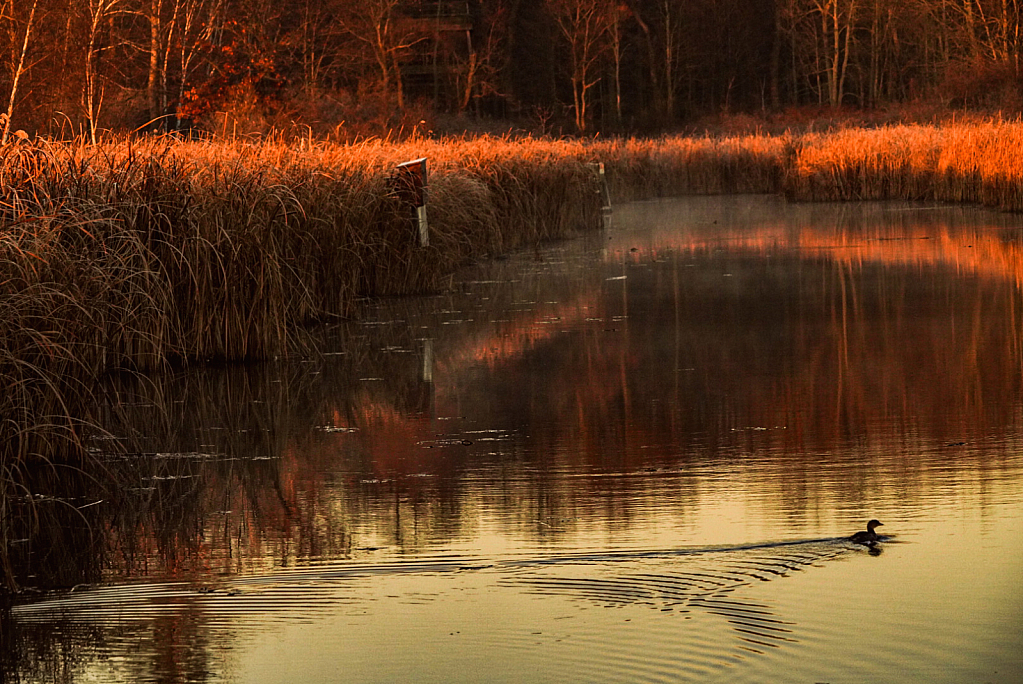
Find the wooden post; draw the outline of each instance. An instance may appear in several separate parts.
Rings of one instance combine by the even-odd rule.
[[[425,338],[423,341],[422,368],[422,381],[425,383],[433,383],[433,368],[434,364],[433,349],[433,338]]]
[[[602,202],[602,211],[610,211],[612,207],[610,195],[606,177],[604,164],[601,162],[592,162],[590,165],[596,175],[599,187],[598,192],[601,196]]]
[[[414,216],[418,230],[419,244],[423,248],[429,246],[429,236],[426,209],[427,193],[427,158],[421,158],[398,165],[392,177],[394,191],[400,200],[409,206]]]

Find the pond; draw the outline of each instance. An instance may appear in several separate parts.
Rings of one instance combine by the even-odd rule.
[[[618,206],[604,232],[502,258],[461,271],[434,297],[365,301],[360,320],[316,332],[303,359],[111,381],[104,428],[90,448],[124,485],[116,497],[74,499],[78,530],[63,542],[73,587],[30,595],[4,623],[4,673],[11,682],[277,682],[1023,682],[1023,220],[978,209],[908,204],[792,205],[772,196],[682,198]],[[875,517],[882,541],[868,547],[845,539]]]

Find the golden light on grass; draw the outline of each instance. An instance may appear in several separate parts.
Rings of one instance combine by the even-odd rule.
[[[271,359],[302,351],[299,330],[308,324],[353,315],[359,296],[412,294],[442,287],[444,276],[463,263],[597,227],[602,197],[591,163],[603,162],[615,201],[692,193],[783,193],[796,200],[918,199],[977,203],[1010,210],[1023,210],[1023,122],[985,121],[931,126],[905,125],[804,134],[575,140],[493,137],[394,142],[371,140],[345,146],[312,142],[179,141],[170,139],[113,139],[98,145],[18,141],[0,148],[0,376],[8,390],[0,398],[2,482],[13,481],[11,475],[30,454],[83,453],[76,437],[81,407],[89,405],[94,378],[112,369],[151,369],[182,361]],[[392,193],[389,178],[396,164],[421,156],[429,160],[430,247],[418,247],[411,215]]]
[[[1023,122],[988,121],[965,123],[949,123],[938,126],[902,125],[870,129],[851,129],[827,133],[808,133],[794,141],[794,155],[785,175],[785,193],[792,199],[809,201],[899,199],[976,203],[995,208],[1013,211],[1023,210],[1023,165],[1017,153],[1023,143]]]

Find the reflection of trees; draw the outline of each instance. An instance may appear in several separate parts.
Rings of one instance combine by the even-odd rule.
[[[538,348],[509,343],[509,337],[532,341],[537,322],[504,326],[499,348],[517,352],[483,357],[489,369],[478,385],[467,371],[440,374],[436,404],[474,405],[478,423],[530,426],[527,453],[545,454],[545,467],[626,470],[653,466],[688,468],[775,453],[776,481],[787,496],[829,496],[863,500],[862,487],[873,478],[869,465],[906,451],[943,449],[961,442],[979,443],[1017,423],[1019,387],[1018,273],[1015,243],[991,231],[957,228],[952,222],[916,215],[909,231],[896,224],[880,230],[854,221],[836,235],[827,223],[819,229],[783,224],[763,231],[729,230],[716,226],[679,237],[678,231],[636,252],[613,253],[610,262],[628,261],[627,321],[583,327],[571,340],[562,333]],[[591,310],[608,322],[626,306],[610,289]],[[907,464],[906,487],[926,491],[926,466]],[[962,467],[989,468],[972,448],[951,450]],[[573,482],[573,491],[558,492],[564,507],[596,494]],[[578,298],[545,315],[571,321]],[[822,460],[848,462],[832,471],[814,467]],[[540,486],[555,488],[566,484],[554,476]],[[612,497],[633,495],[624,481]],[[686,267],[698,255],[697,269]]]

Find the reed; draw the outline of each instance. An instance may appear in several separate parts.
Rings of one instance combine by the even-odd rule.
[[[99,145],[18,141],[0,148],[0,376],[12,390],[0,398],[2,466],[7,471],[32,453],[77,448],[68,405],[89,405],[94,378],[115,367],[146,370],[181,361],[273,359],[302,351],[302,326],[353,315],[358,297],[420,292],[440,287],[444,276],[466,260],[497,254],[599,225],[600,190],[591,164],[602,161],[615,200],[693,193],[783,192],[797,200],[920,199],[978,203],[1011,210],[1023,210],[1023,164],[1015,152],[1023,143],[1023,122],[985,121],[934,126],[896,126],[802,134],[575,140],[499,137],[391,142],[373,139],[345,146],[311,141],[179,141],[167,139],[111,139]],[[421,156],[429,158],[430,247],[417,246],[410,213],[390,191],[389,177],[397,163]]]
[[[677,195],[694,194],[771,193],[778,191],[793,142],[791,136],[752,135],[739,137],[676,137],[647,140],[630,139],[593,143],[591,154],[607,164],[611,194],[620,201]]]
[[[357,296],[410,293],[436,287],[439,277],[470,257],[509,250],[532,241],[567,235],[594,221],[598,210],[593,176],[582,159],[540,148],[528,159],[509,141],[487,140],[413,146],[372,142],[353,147],[317,146],[300,149],[281,144],[136,142],[120,141],[97,147],[81,145],[9,146],[0,158],[0,180],[5,199],[0,236],[3,261],[2,305],[18,309],[4,324],[17,340],[15,357],[46,358],[50,344],[65,345],[92,372],[120,366],[151,368],[175,359],[263,359],[287,353],[295,325],[351,314]],[[425,146],[433,164],[430,191],[431,247],[421,248],[414,243],[410,212],[389,192],[388,177],[396,163],[422,153]]]
[[[1023,162],[1017,153],[1023,143],[1023,121],[987,121],[923,126],[900,125],[871,129],[852,129],[827,133],[807,134],[795,139],[792,157],[785,170],[783,189],[789,198],[802,201],[902,199],[970,203],[1011,211],[1023,211]]]
[[[1023,122],[994,120],[923,126],[904,125],[800,134],[576,140],[499,137],[394,142],[371,140],[344,146],[313,142],[179,141],[164,139],[111,139],[99,145],[17,141],[0,148],[0,383],[0,587],[16,585],[9,540],[32,533],[47,509],[34,504],[41,472],[55,478],[89,459],[82,426],[102,423],[97,413],[106,409],[96,380],[112,369],[150,370],[188,361],[274,359],[307,351],[309,324],[354,316],[359,297],[415,293],[440,288],[447,273],[466,262],[599,226],[601,195],[592,164],[602,162],[615,201],[694,193],[783,193],[795,200],[913,199],[976,203],[1013,211],[1023,211]],[[409,212],[391,192],[389,178],[396,164],[425,155],[429,160],[430,247],[417,246]]]

